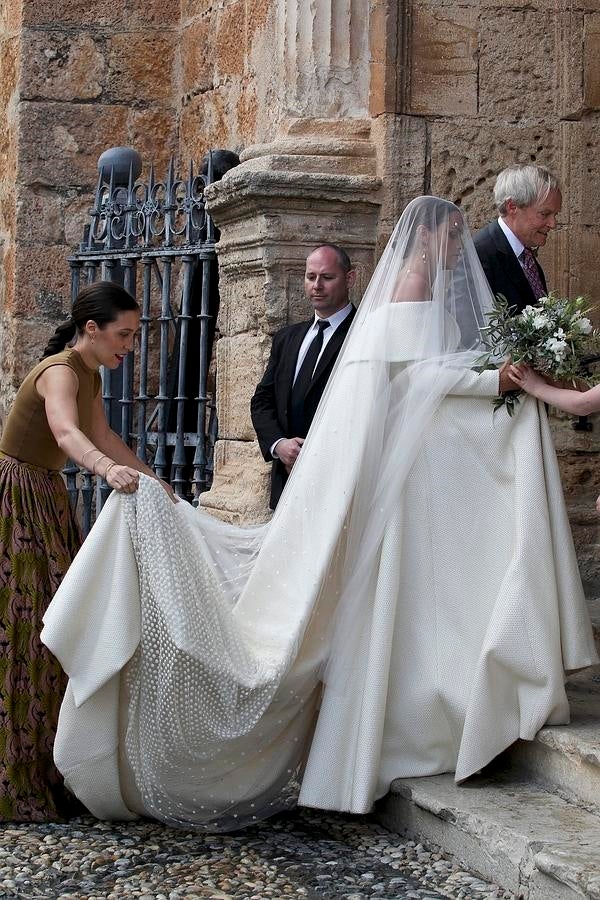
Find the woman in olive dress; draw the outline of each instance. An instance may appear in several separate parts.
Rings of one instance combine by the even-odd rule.
[[[105,479],[111,488],[126,494],[137,490],[139,471],[153,474],[109,427],[103,411],[99,366],[116,369],[131,349],[140,318],[137,302],[121,286],[100,280],[83,288],[74,303],[71,317],[57,328],[44,353],[43,358],[24,379],[5,422],[0,443],[0,820],[33,821],[57,820],[68,814],[72,800],[52,759],[54,737],[66,680],[58,661],[39,640],[42,617],[80,545],[81,536],[60,471],[68,457]],[[76,338],[71,349],[65,347]]]

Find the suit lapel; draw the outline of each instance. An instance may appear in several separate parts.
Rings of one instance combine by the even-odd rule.
[[[283,350],[283,362],[278,379],[278,393],[281,404],[279,411],[280,422],[287,434],[289,423],[289,403],[299,351],[307,332],[313,323],[314,318],[307,322],[301,323],[293,329],[286,347]]]
[[[292,387],[296,366],[301,345],[309,329],[312,325],[314,320],[312,318],[310,321],[299,324],[292,334],[290,338],[289,344],[285,352],[285,368],[282,377],[283,386],[286,393],[290,392]]]
[[[544,272],[540,264],[535,256],[535,260],[541,280],[545,292],[547,292],[547,285]]]
[[[529,303],[535,304],[536,300],[528,280],[519,262],[506,237],[496,221],[493,225],[493,236],[494,242],[499,253],[503,255],[505,262],[505,273],[508,279],[513,282],[514,286],[522,296],[527,298]]]

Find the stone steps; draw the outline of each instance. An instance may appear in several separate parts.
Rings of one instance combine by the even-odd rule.
[[[377,808],[377,818],[388,828],[435,845],[465,866],[526,900],[573,900],[584,897],[600,900],[600,666],[569,679],[568,691],[571,705],[572,725],[545,727],[532,742],[519,741],[480,776],[457,787],[452,775],[397,780]]]
[[[389,829],[436,846],[466,867],[526,900],[600,900],[600,817],[528,781],[521,780],[508,772],[487,777],[479,776],[458,787],[451,775],[396,780],[388,796],[378,804],[376,813],[379,821]]]
[[[566,799],[576,802],[600,815],[600,666],[591,671],[569,681],[568,692],[571,710],[571,723],[567,726],[548,726],[540,731],[533,742],[518,741],[504,756],[503,761],[512,772],[527,777],[550,790],[555,791]]]

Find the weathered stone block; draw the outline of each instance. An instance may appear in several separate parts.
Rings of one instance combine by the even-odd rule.
[[[276,13],[276,2],[273,0],[246,0],[247,35],[248,47],[251,44],[256,32],[273,24],[273,19]]]
[[[460,201],[466,212],[468,221],[472,231],[482,226],[496,214],[493,203],[493,188],[497,174],[508,165],[515,163],[537,162],[557,171],[559,135],[551,125],[529,126],[519,126],[505,124],[458,122],[449,123],[437,121],[431,124],[431,193],[454,201]]]
[[[42,249],[40,245],[65,244],[65,226],[64,205],[62,197],[56,192],[46,190],[37,192],[27,190],[19,192],[16,238],[22,247],[33,246],[38,252]]]
[[[84,234],[84,227],[89,221],[89,214],[91,206],[90,197],[86,194],[84,195],[75,194],[63,198],[64,218],[64,243],[71,248],[75,250],[82,239]]]
[[[250,416],[250,400],[263,373],[264,366],[263,357],[257,336],[249,333],[220,338],[216,347],[217,364],[217,407],[219,411],[219,434],[221,438],[229,440],[255,440],[255,435]]]
[[[232,85],[226,85],[217,90],[208,91],[200,96],[195,96],[183,105],[180,116],[180,131],[181,153],[198,161],[207,150],[217,146],[235,150],[239,146],[235,126],[236,120],[228,118],[228,103]]]
[[[531,9],[517,10],[506,9],[500,17],[494,12],[482,15],[480,27],[479,100],[480,113],[497,119],[520,120],[526,122],[539,121],[552,116],[555,104],[554,93],[547,88],[554,81],[556,61],[555,32],[555,13],[548,8],[543,15]]]
[[[121,102],[152,102],[163,101],[171,98],[172,90],[174,49],[177,36],[175,32],[145,31],[118,33],[109,39],[109,71],[106,84],[106,93],[112,99]]]
[[[264,321],[267,292],[272,293],[269,289],[271,278],[265,277],[264,270],[251,272],[233,264],[225,268],[221,267],[219,284],[220,298],[219,327],[221,334],[228,336],[258,330]],[[286,303],[283,296],[281,301]]]
[[[592,230],[577,228],[570,231],[570,265],[568,293],[572,295],[583,294],[596,308],[592,316],[596,325],[600,328],[600,255],[598,251],[600,244],[600,228]]]
[[[600,14],[585,15],[584,24],[584,58],[583,89],[585,107],[596,109],[600,108]]]
[[[15,245],[10,235],[0,235],[0,312],[3,314],[9,311],[14,306],[15,288]],[[5,360],[9,358],[0,354],[0,359]]]
[[[547,0],[479,0],[479,4],[483,10],[502,10],[504,15],[504,10],[528,10],[546,13],[548,10],[548,5]]]
[[[23,25],[42,26],[46,25],[55,26],[81,25],[87,17],[89,6],[84,0],[48,0],[42,3],[29,0],[23,0]],[[127,5],[125,0],[114,2],[110,0],[98,0],[94,8],[94,15],[95,23],[101,27],[115,25],[123,19],[125,9]]]
[[[70,247],[63,245],[24,246],[18,243],[16,255],[16,277],[19,290],[11,312],[21,317],[33,318],[37,316],[46,321],[58,320],[67,314],[70,304],[70,275],[67,258],[71,251]]]
[[[583,90],[584,70],[584,42],[583,38],[584,22],[584,14],[572,8],[559,10],[556,11],[555,30],[555,40],[554,67],[556,82],[556,89],[553,93],[555,102],[555,114],[564,119],[575,119],[581,116],[584,106]]]
[[[39,360],[44,349],[57,324],[36,318],[18,318],[4,315],[0,323],[0,347],[2,351],[2,358],[10,361],[10,366],[5,369],[0,385],[0,415],[4,415],[13,399],[14,394],[26,375]]]
[[[194,91],[206,91],[213,87],[213,75],[214,65],[210,41],[211,20],[207,17],[200,19],[196,19],[181,30],[181,89],[184,94]]]
[[[256,441],[247,442],[223,440],[218,440],[215,449],[215,476],[212,489],[201,495],[201,505],[218,517],[237,524],[253,524],[266,521],[271,517],[268,506],[270,465],[264,462]]]
[[[246,43],[246,17],[245,0],[233,0],[221,10],[218,18],[215,45],[215,64],[219,77],[241,76],[244,72],[245,67]]]
[[[597,178],[597,174],[600,163],[600,147],[596,139],[597,128],[595,121],[561,122],[559,131],[560,143],[560,163],[562,180],[565,186],[561,218],[571,226],[579,225],[593,228],[598,225],[598,212],[600,201],[600,185]]]
[[[12,117],[8,108],[17,88],[20,50],[21,48],[21,40],[16,36],[14,37],[4,37],[0,42],[0,115],[8,120]]]
[[[246,77],[243,81],[237,101],[236,106],[236,110],[237,128],[240,139],[243,143],[251,142],[255,139],[259,109],[259,101],[257,95],[255,82]]]
[[[434,8],[420,4],[414,7],[410,55],[410,89],[407,112],[422,114],[449,115],[473,115],[477,113],[478,78],[477,63],[478,40],[477,23],[477,11],[472,8]]]
[[[401,13],[401,7],[397,4],[391,4],[383,0],[375,0],[371,4],[369,42],[370,60],[369,111],[373,117],[386,113],[394,113],[403,108],[404,104],[399,99],[400,82],[405,74],[398,59],[397,37],[398,33],[398,18]]]
[[[13,33],[17,32],[21,26],[22,20],[22,12],[23,0],[4,0],[0,5],[0,35],[4,32]]]
[[[409,201],[426,192],[427,142],[427,121],[420,117],[386,115],[378,117],[373,124],[373,142],[379,149],[380,172],[385,189],[382,193],[382,204],[378,227],[378,251],[382,250],[404,208]]]
[[[64,32],[48,31],[42,32],[26,29],[24,35],[24,45],[21,93],[22,99],[79,100],[91,100],[99,97],[102,93],[106,72],[106,63],[100,41],[94,40],[90,34],[68,34]]]
[[[169,108],[151,107],[146,109],[131,109],[127,116],[127,144],[134,147],[141,154],[145,168],[153,161],[157,175],[166,176],[169,159],[177,154],[177,123],[175,111]]]
[[[193,19],[204,15],[209,12],[212,12],[214,5],[214,0],[180,0],[180,14],[182,23],[186,23]]]
[[[137,26],[147,27],[165,25],[171,25],[180,18],[179,0],[97,0],[93,10],[94,26],[99,27],[110,27]],[[24,25],[78,26],[89,21],[90,11],[89,3],[84,0],[24,0],[23,5],[23,21]]]
[[[73,185],[81,185],[92,191],[97,178],[96,165],[98,157],[108,147],[127,144],[127,124],[128,108],[121,106],[112,106],[52,103],[34,103],[26,102],[21,104],[20,141],[19,145],[20,165],[20,181],[24,184],[40,183],[65,187]]]
[[[563,487],[566,497],[570,500],[583,493],[593,492],[596,496],[600,495],[600,475],[598,463],[598,453],[583,456],[571,455],[562,455],[558,456]]]
[[[3,190],[0,191],[0,232],[13,235],[15,231],[16,207],[16,202],[15,193],[12,186],[5,185]]]

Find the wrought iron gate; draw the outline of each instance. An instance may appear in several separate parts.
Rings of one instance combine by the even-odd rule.
[[[118,371],[102,371],[103,400],[109,424],[159,476],[171,482],[177,494],[198,503],[200,494],[211,486],[217,425],[214,389],[208,382],[218,303],[218,286],[214,225],[204,206],[203,190],[213,179],[212,154],[207,155],[207,174],[195,174],[191,163],[186,180],[176,177],[172,159],[165,180],[156,180],[153,167],[146,182],[138,179],[141,162],[134,151],[130,151],[128,172],[123,172],[123,152],[119,165],[101,166],[93,206],[80,248],[70,257],[72,300],[83,284],[99,279],[118,281],[141,303],[139,346],[130,353]],[[96,486],[94,476],[71,463],[64,469],[72,504],[81,504],[83,531],[88,533],[96,510],[100,508],[111,491],[105,481]]]

